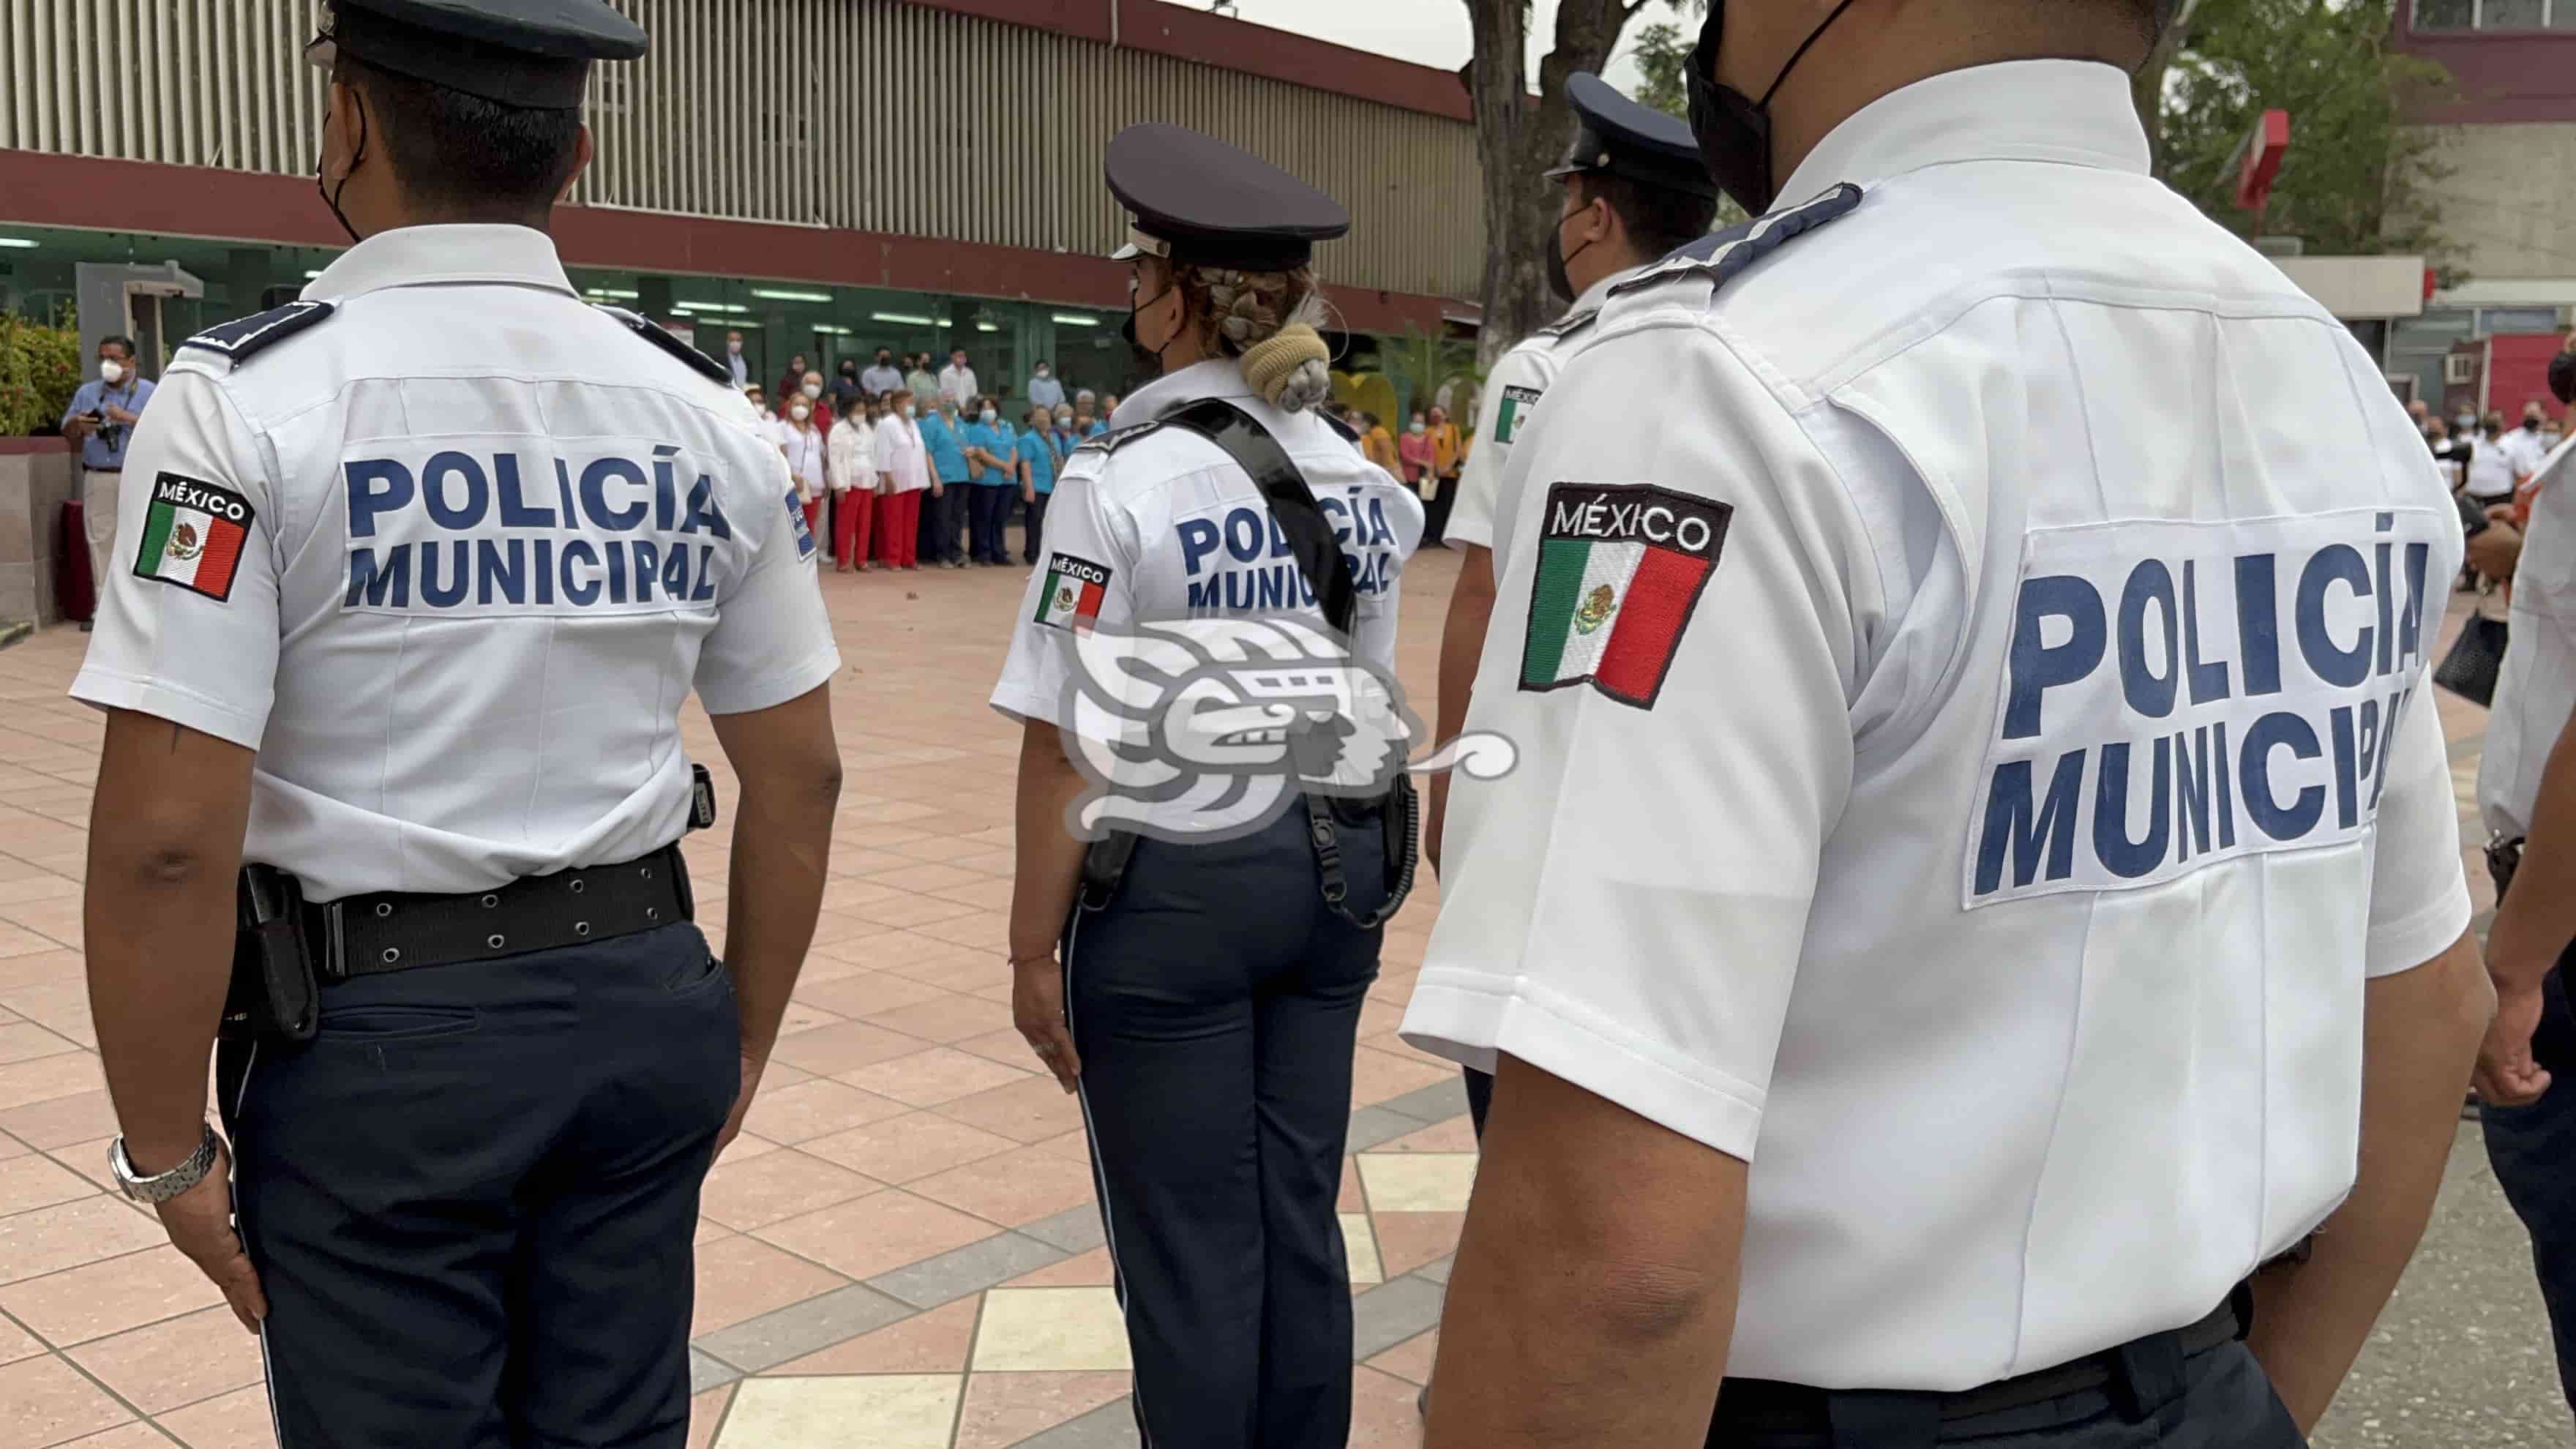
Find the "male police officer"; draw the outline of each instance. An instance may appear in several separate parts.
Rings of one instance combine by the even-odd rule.
[[[1615,287],[1504,480],[1520,503],[1469,720],[1520,745],[1515,773],[1457,784],[1441,913],[1405,1028],[1411,1040],[1500,1074],[1434,1377],[1430,1443],[1919,1446],[1973,1439],[2055,1449],[2291,1446],[2324,1409],[2423,1227],[2489,1001],[2470,939],[2453,800],[2424,676],[2460,534],[2422,442],[2345,328],[2149,175],[2128,74],[2155,39],[2155,0],[1719,0],[1689,70],[1696,133],[1715,178],[1757,217]],[[2305,1261],[2243,1283],[2334,1214]]]
[[[1578,130],[1564,161],[1546,174],[1563,181],[1564,199],[1546,253],[1552,290],[1574,305],[1560,320],[1522,340],[1498,361],[1486,381],[1474,448],[1459,483],[1445,536],[1465,552],[1443,633],[1439,670],[1438,739],[1453,739],[1462,727],[1494,600],[1494,562],[1503,552],[1518,499],[1503,496],[1502,478],[1514,444],[1526,436],[1567,353],[1583,339],[1610,287],[1647,263],[1707,233],[1718,195],[1699,159],[1690,132],[1681,121],[1634,102],[1589,72],[1578,72],[1568,82],[1567,97],[1577,116]],[[1436,866],[1440,856],[1448,778],[1434,775],[1425,850]],[[1470,1067],[1466,1078],[1473,1119],[1481,1130],[1490,1096],[1491,1077]]]
[[[2498,993],[2498,1008],[2478,1074],[2482,1129],[2496,1178],[2532,1237],[2534,1262],[2553,1326],[2563,1393],[2576,1405],[2576,1169],[2576,1084],[2551,1085],[2556,1074],[2576,1071],[2576,1014],[2570,1014],[2565,964],[2576,957],[2576,489],[2567,480],[2567,443],[2534,468],[2541,478],[2518,559],[2490,571],[2513,579],[2511,643],[2500,672],[2478,782],[2479,804],[2492,838],[2488,854],[2501,901],[2487,941],[2487,964]],[[2550,383],[2562,402],[2576,398],[2576,354],[2562,353],[2551,362]],[[2481,543],[2510,541],[2511,528],[2499,522],[2480,535]]]
[[[93,820],[86,940],[100,1046],[121,1125],[114,1172],[263,1337],[278,1435],[288,1445],[672,1445],[685,1437],[694,1220],[703,1173],[749,1103],[816,917],[839,773],[824,685],[837,666],[792,485],[723,369],[649,325],[581,304],[543,227],[591,151],[577,112],[591,61],[640,55],[646,36],[600,0],[343,0],[314,53],[332,69],[318,180],[357,243],[287,308],[213,330],[183,346],[136,444],[104,614],[73,694],[110,711]],[[742,778],[729,975],[695,927],[678,848],[693,794],[677,713],[694,687]],[[207,1049],[220,1012],[277,1029],[218,1053],[232,1164],[203,1117]],[[226,1003],[240,862],[248,976]]]

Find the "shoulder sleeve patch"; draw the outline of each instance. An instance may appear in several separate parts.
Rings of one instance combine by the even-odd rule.
[[[1044,587],[1039,592],[1031,623],[1070,632],[1085,632],[1096,622],[1113,570],[1105,565],[1062,552],[1050,553]]]
[[[156,476],[133,569],[134,575],[187,589],[219,603],[228,602],[255,511],[244,495],[216,484],[165,471]]]
[[[1763,216],[1744,225],[1704,237],[1681,248],[1628,280],[1612,285],[1609,295],[1620,296],[1684,276],[1706,277],[1721,287],[1765,254],[1806,233],[1851,213],[1864,198],[1861,188],[1846,181],[1808,202]]]
[[[713,381],[730,386],[732,379],[729,369],[640,314],[610,305],[594,304],[597,308],[660,349],[690,366],[695,371]]]
[[[222,355],[238,365],[264,349],[328,320],[337,309],[334,303],[299,300],[274,309],[217,326],[184,340],[179,347],[206,350]]]

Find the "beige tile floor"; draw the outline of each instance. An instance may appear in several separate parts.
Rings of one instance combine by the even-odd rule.
[[[709,1178],[699,1241],[693,1445],[726,1449],[1129,1445],[1127,1370],[1075,1107],[1040,1077],[1008,1022],[1004,943],[1014,731],[982,706],[1022,584],[1017,570],[823,578],[848,665],[833,689],[849,775],[823,925],[746,1137]],[[147,1216],[103,1191],[103,1152],[112,1130],[81,978],[79,889],[99,721],[61,695],[81,655],[82,635],[58,628],[0,655],[0,1449],[270,1445],[258,1354]],[[1354,1268],[1358,1358],[1354,1446],[1416,1444],[1412,1399],[1431,1362],[1435,1320],[1475,1163],[1454,1074],[1393,1037],[1437,903],[1428,872],[1415,902],[1393,925],[1357,1051],[1353,1151],[1340,1205]],[[1407,575],[1401,670],[1427,716],[1439,616],[1455,571],[1453,555],[1430,554]],[[2440,696],[2464,800],[2472,783],[2484,712]],[[707,926],[721,937],[722,833],[690,847]],[[691,748],[731,784],[702,719],[692,719]]]
[[[1017,569],[822,577],[847,664],[833,691],[848,774],[823,922],[747,1135],[708,1178],[699,1241],[693,1447],[961,1449],[1129,1444],[1128,1368],[1075,1105],[1043,1078],[1010,1024],[1003,944],[1012,857],[1010,806],[1018,732],[983,706],[1024,582]],[[99,719],[64,697],[85,637],[58,627],[0,655],[0,1449],[269,1446],[259,1354],[148,1216],[104,1190],[104,1151],[112,1130],[82,982],[80,891]],[[1393,1037],[1437,901],[1426,871],[1415,902],[1394,924],[1355,1060],[1354,1150],[1340,1205],[1353,1266],[1362,1359],[1356,1445],[1414,1443],[1413,1388],[1428,1372],[1433,1325],[1474,1164],[1455,1074]],[[1438,625],[1455,563],[1436,554],[1407,583],[1403,670],[1427,716]],[[705,926],[720,942],[727,854],[722,829],[689,845]],[[732,785],[702,717],[691,717],[691,751]]]

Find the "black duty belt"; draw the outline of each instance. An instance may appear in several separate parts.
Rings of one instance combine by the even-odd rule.
[[[2158,1333],[2065,1364],[1958,1392],[1837,1391],[1775,1381],[1729,1378],[1722,1384],[1716,1421],[1718,1430],[1739,1433],[1830,1433],[1830,1402],[1839,1397],[1919,1400],[1924,1418],[1952,1422],[2008,1412],[2083,1393],[2104,1392],[2127,1418],[2144,1418],[2181,1389],[2181,1361],[2240,1338],[2240,1322],[2232,1299],[2200,1321],[2182,1329]],[[1711,1443],[1724,1442],[1725,1433],[1712,1433]],[[2166,1380],[2161,1384],[2139,1382],[2141,1378]]]
[[[471,962],[610,939],[693,919],[694,904],[683,859],[677,844],[630,861],[522,878],[488,892],[451,895],[378,893],[301,906],[318,978],[326,983],[379,973]]]

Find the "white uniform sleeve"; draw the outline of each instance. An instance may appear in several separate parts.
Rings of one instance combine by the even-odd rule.
[[[2463,845],[2454,788],[2429,680],[2418,686],[2388,746],[2392,753],[2377,815],[2365,970],[2372,977],[2400,973],[2426,962],[2454,943],[2469,926],[2472,910],[2463,867]]]
[[[173,370],[137,430],[127,459],[113,546],[86,660],[72,686],[71,695],[91,704],[146,713],[256,751],[272,704],[281,637],[276,509],[266,454],[215,378],[189,367]]]
[[[733,523],[749,545],[750,562],[741,579],[718,602],[718,621],[703,645],[695,678],[696,689],[710,715],[749,713],[789,702],[826,683],[841,665],[817,579],[816,548],[783,457],[763,447],[746,446],[741,462],[752,473],[747,504]]]
[[[1558,423],[1532,435],[1523,462],[1550,493],[1504,572],[1469,725],[1501,731],[1519,747],[1518,767],[1498,781],[1456,780],[1441,913],[1402,1032],[1415,1046],[1482,1068],[1505,1052],[1716,1149],[1750,1158],[1802,949],[1824,841],[1847,801],[1856,756],[1849,703],[1861,685],[1864,636],[1880,617],[1876,564],[1843,482],[1734,353],[1700,329],[1667,326],[1611,338],[1571,360],[1550,391]],[[1625,421],[1638,415],[1690,420],[1687,426],[1637,428]]]
[[[1476,442],[1461,475],[1444,535],[1451,540],[1492,549],[1503,473],[1514,446],[1523,440],[1550,380],[1549,358],[1540,348],[1524,347],[1507,352],[1486,380],[1475,437]]]
[[[1389,479],[1380,492],[1388,524],[1393,536],[1382,588],[1359,595],[1353,617],[1351,647],[1354,657],[1393,672],[1400,625],[1401,571],[1417,553],[1426,523],[1425,510],[1418,496]],[[1371,470],[1382,478],[1382,470]]]
[[[1002,674],[988,702],[1013,721],[1045,721],[1066,729],[1076,727],[1069,689],[1076,657],[1076,631],[1099,625],[1129,625],[1136,617],[1135,573],[1140,547],[1133,520],[1109,503],[1100,474],[1108,458],[1088,452],[1068,461],[1066,473],[1054,489],[1046,520],[1046,553],[1026,588]]]

